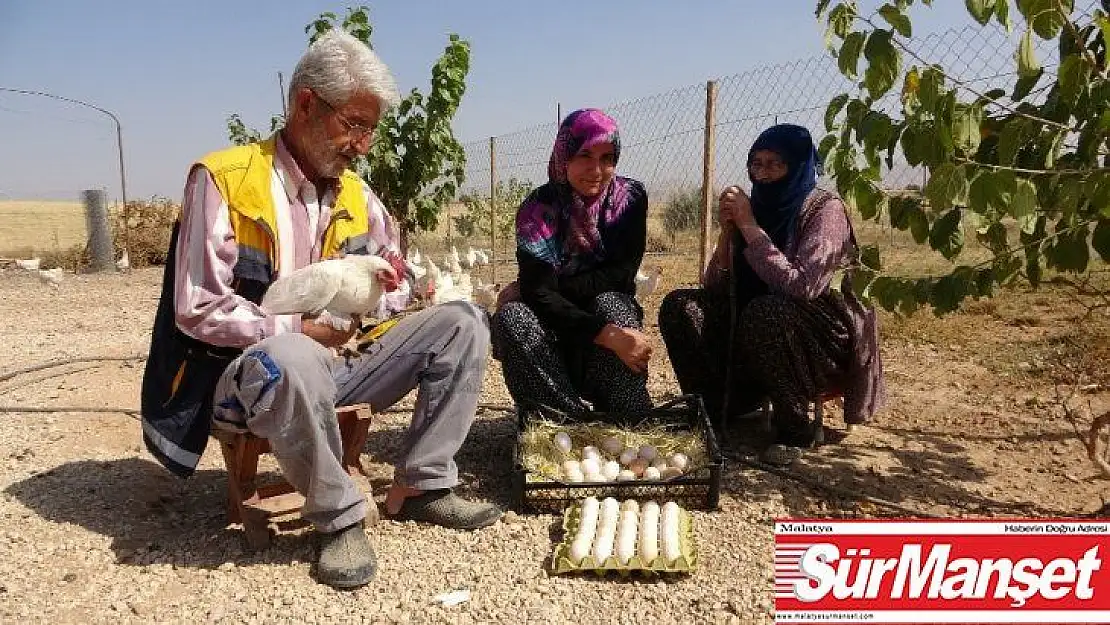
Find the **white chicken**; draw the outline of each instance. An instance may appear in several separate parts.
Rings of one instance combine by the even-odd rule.
[[[325,311],[337,320],[349,320],[351,315],[367,315],[375,312],[384,293],[396,290],[398,286],[398,278],[389,262],[378,256],[356,254],[314,263],[280,277],[271,284],[262,300],[261,307],[274,314],[295,314],[299,313],[318,315]]]
[[[463,264],[467,269],[471,269],[478,265],[478,258],[476,250],[468,245],[467,251],[465,255],[463,260]]]
[[[496,312],[496,304],[500,288],[495,284],[484,284],[481,278],[477,278],[474,288],[474,303],[480,307],[485,309],[491,313]]]
[[[657,266],[652,272],[646,274],[641,271],[637,271],[635,278],[636,290],[635,299],[641,303],[657,289],[663,270],[662,266]]]
[[[130,271],[130,267],[128,251],[125,249],[120,259],[115,262],[116,270],[122,273],[126,273]]]
[[[476,257],[477,264],[482,265],[489,265],[490,261],[490,258],[486,251],[479,249],[474,250]]]
[[[48,270],[37,269],[37,273],[39,278],[42,282],[50,285],[55,288],[59,287],[63,278],[64,270],[60,267],[56,267]]]
[[[15,262],[16,266],[27,271],[35,271],[39,270],[41,263],[41,258],[33,258],[28,260],[16,259]]]
[[[422,260],[423,260],[419,250],[414,246],[408,260],[414,265],[419,266],[423,265]]]
[[[445,255],[444,266],[448,272],[454,275],[461,274],[462,270],[461,260],[458,252],[454,245],[451,248],[451,252]]]

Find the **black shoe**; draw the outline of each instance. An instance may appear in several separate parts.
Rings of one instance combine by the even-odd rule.
[[[459,497],[448,488],[430,491],[405,499],[399,511],[393,518],[400,521],[409,520],[434,524],[453,529],[470,530],[478,529],[495,523],[502,515],[501,509],[494,504],[469,502]]]
[[[334,533],[322,534],[322,542],[318,559],[317,574],[318,581],[333,587],[347,589],[362,586],[370,582],[375,576],[377,569],[376,555],[360,522]]]

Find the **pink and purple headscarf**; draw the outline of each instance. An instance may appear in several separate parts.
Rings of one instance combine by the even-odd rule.
[[[549,161],[548,170],[549,182],[533,191],[521,206],[517,218],[517,232],[518,248],[559,269],[577,257],[584,256],[596,261],[604,257],[604,230],[619,221],[632,199],[627,178],[616,176],[598,196],[587,200],[575,191],[568,182],[567,163],[581,151],[602,143],[612,143],[615,160],[619,160],[620,152],[619,130],[615,121],[599,109],[580,109],[567,116],[560,126]]]

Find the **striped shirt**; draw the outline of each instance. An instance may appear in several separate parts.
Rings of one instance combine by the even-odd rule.
[[[226,204],[208,170],[197,165],[190,173],[186,184],[175,258],[174,295],[175,317],[178,328],[188,336],[215,346],[244,348],[273,335],[301,331],[301,315],[272,315],[234,292],[231,285],[238,252]],[[329,224],[338,188],[336,179],[322,183],[322,194],[304,174],[277,133],[273,177],[275,190],[279,184],[284,193],[274,192],[278,232],[280,267],[291,272],[320,260],[323,239]],[[363,191],[368,200],[370,253],[400,252],[398,232],[381,201],[364,183]],[[390,309],[401,309],[408,303],[393,297]],[[402,297],[407,298],[408,290],[404,289]]]

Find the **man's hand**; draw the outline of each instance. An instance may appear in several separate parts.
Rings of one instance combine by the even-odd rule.
[[[345,344],[354,336],[361,324],[360,318],[356,315],[352,315],[351,322],[346,330],[338,330],[326,319],[321,320],[316,316],[304,315],[302,319],[302,333],[315,340],[322,345],[329,348],[339,347]]]
[[[750,200],[746,193],[738,186],[730,186],[723,191],[720,197],[720,203],[719,218],[722,224],[729,222],[739,228],[758,226],[752,212]]]
[[[595,338],[595,343],[614,352],[623,363],[637,373],[646,374],[652,353],[652,349],[648,337],[642,332],[638,330],[620,327],[613,324],[607,324]]]

